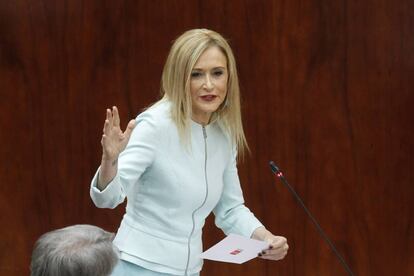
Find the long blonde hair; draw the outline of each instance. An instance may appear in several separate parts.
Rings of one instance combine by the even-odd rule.
[[[239,156],[243,156],[244,151],[249,148],[243,130],[241,115],[240,94],[239,84],[235,59],[232,51],[228,43],[219,33],[206,29],[194,29],[185,32],[175,40],[172,46],[163,70],[161,82],[161,90],[162,100],[167,99],[172,103],[171,114],[173,121],[176,123],[181,140],[187,143],[190,134],[189,127],[192,110],[192,105],[190,89],[190,82],[191,72],[197,61],[203,52],[207,49],[214,46],[218,47],[226,57],[227,61],[228,73],[227,95],[221,106],[213,113],[210,121],[216,121],[230,140],[230,141],[237,149]]]

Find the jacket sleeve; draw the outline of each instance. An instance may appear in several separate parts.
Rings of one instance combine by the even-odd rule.
[[[221,198],[213,211],[215,215],[215,224],[227,235],[231,233],[238,234],[242,236],[249,237],[253,234],[254,230],[263,225],[245,205],[237,170],[236,161],[236,151],[232,151],[234,152],[230,161],[224,173],[224,186]]]
[[[91,183],[90,192],[91,199],[98,208],[114,208],[124,201],[125,198],[128,193],[138,181],[140,177],[144,172],[152,163],[155,157],[155,148],[157,139],[156,130],[156,124],[153,118],[148,114],[144,112],[137,117],[136,125],[132,133],[126,149],[121,153],[118,159],[118,169],[117,174],[104,190],[100,191],[97,187],[97,183],[99,174],[99,167]]]

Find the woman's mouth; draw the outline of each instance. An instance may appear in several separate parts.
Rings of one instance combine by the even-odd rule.
[[[214,100],[217,96],[215,95],[203,95],[205,96],[200,96],[200,97],[203,101],[210,102]]]

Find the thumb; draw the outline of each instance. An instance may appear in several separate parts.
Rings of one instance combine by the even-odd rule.
[[[133,120],[131,120],[128,124],[126,129],[124,133],[125,136],[129,137],[131,135],[132,131],[135,128],[136,122],[134,118]]]

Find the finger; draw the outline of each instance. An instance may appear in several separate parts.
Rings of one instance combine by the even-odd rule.
[[[116,106],[113,106],[112,110],[113,120],[113,124],[115,127],[119,127],[120,125],[120,119],[118,110]]]
[[[109,120],[111,116],[111,112],[110,109],[106,109],[106,119],[108,119]]]
[[[270,244],[269,249],[265,250],[262,251],[263,254],[279,254],[280,252],[284,252],[288,250],[289,248],[289,246],[286,239],[284,239],[284,243],[280,246],[276,247],[278,244],[275,242],[274,244],[276,245],[271,245]]]
[[[285,237],[279,236],[275,236],[270,243],[270,244],[269,248],[273,248],[274,249],[283,247],[286,243],[287,245],[287,239]]]
[[[275,249],[269,250],[263,250],[259,255],[260,257],[264,257],[267,259],[279,259],[287,254],[288,250],[288,246],[287,245],[282,248]]]
[[[112,111],[109,109],[107,109],[107,119],[109,123],[108,127],[112,127],[113,125],[113,120]]]
[[[287,245],[280,248],[268,250],[264,250],[261,252],[263,256],[264,255],[278,255],[287,253],[288,249]]]
[[[103,134],[101,139],[101,143],[103,150],[104,152],[106,147],[107,138],[105,134]]]
[[[263,254],[259,256],[261,259],[272,260],[280,260],[284,258],[286,256],[287,252],[282,252],[284,253],[276,254],[264,254],[263,256]]]
[[[130,120],[124,133],[125,137],[128,137],[129,138],[131,134],[133,129],[135,128],[136,122],[134,119],[132,120]]]
[[[105,134],[109,134],[109,121],[107,118],[104,123],[103,132]]]

